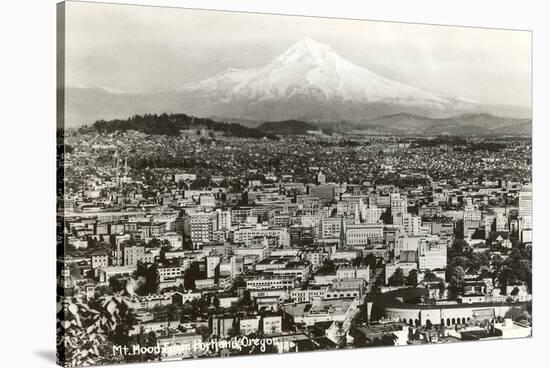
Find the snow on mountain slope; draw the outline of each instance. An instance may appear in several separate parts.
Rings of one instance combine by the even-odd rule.
[[[455,96],[442,96],[385,78],[363,67],[358,66],[342,58],[329,46],[305,38],[293,45],[270,63],[262,67],[247,70],[230,68],[210,78],[184,85],[179,88],[154,91],[125,92],[102,88],[73,88],[66,91],[68,109],[66,116],[69,124],[80,125],[100,119],[124,118],[132,114],[174,112],[181,112],[200,117],[212,117],[216,119],[255,122],[298,120],[315,123],[332,124],[351,123],[361,125],[370,125],[373,119],[386,116],[393,116],[387,121],[396,121],[395,113],[401,119],[400,124],[408,124],[413,131],[418,120],[407,119],[408,114],[433,119],[447,118],[467,113],[481,112],[518,117],[530,116],[530,111],[507,106],[485,106],[480,102]]]
[[[245,100],[262,102],[271,100],[276,101],[288,100],[296,96],[305,96],[327,102],[364,103],[384,102],[411,105],[429,105],[435,108],[443,108],[453,102],[440,96],[384,78],[366,69],[355,65],[342,58],[329,46],[318,43],[306,37],[295,44],[265,67],[251,70],[228,69],[214,77],[182,86],[178,92],[192,93],[196,96],[214,98],[221,102],[227,103],[237,100]]]

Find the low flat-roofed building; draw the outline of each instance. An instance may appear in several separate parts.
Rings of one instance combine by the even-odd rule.
[[[359,346],[363,345],[368,346],[372,344],[377,340],[382,338],[387,335],[388,335],[394,338],[394,344],[397,346],[403,346],[407,345],[409,330],[408,326],[406,323],[395,321],[384,321],[377,323],[373,323],[367,326],[362,326],[354,327],[350,330],[349,334],[354,338],[354,342]]]
[[[311,268],[311,264],[304,262],[291,262],[286,265],[286,267],[278,269],[271,271],[274,275],[284,277],[292,277],[300,281],[308,279],[310,274]]]
[[[511,319],[506,318],[502,323],[495,323],[495,330],[496,334],[501,336],[503,338],[519,338],[530,337],[532,334],[532,329],[530,325],[515,322]]]
[[[275,312],[279,311],[279,307],[281,300],[278,295],[267,295],[265,296],[257,296],[255,299],[256,309],[259,311],[268,311]]]
[[[136,267],[132,266],[112,266],[108,267],[105,267],[99,270],[99,278],[101,283],[108,283],[111,277],[127,277],[131,276],[136,269]]]
[[[198,299],[202,297],[202,294],[198,292],[193,292],[190,290],[184,293],[177,291],[172,294],[172,303],[173,303],[181,305],[185,304],[186,302],[190,302],[195,299]]]
[[[260,316],[255,315],[257,316],[246,316],[239,318],[239,332],[243,335],[247,335],[258,332],[260,327]]]
[[[160,360],[168,360],[186,358],[204,354],[202,350],[196,348],[202,341],[202,336],[193,332],[191,333],[179,333],[157,338],[157,344],[160,346],[161,350]]]
[[[156,306],[163,306],[167,305],[172,304],[172,293],[168,293],[158,294],[152,294],[144,296],[140,296],[136,297],[136,302],[132,305],[137,309],[150,309]]]
[[[311,326],[318,322],[335,321],[344,321],[349,309],[357,307],[357,303],[352,297],[347,299],[324,300],[312,302],[286,304],[283,306],[285,313],[292,317],[294,323],[302,323],[308,326]]]
[[[332,282],[338,278],[335,272],[332,274],[328,274],[314,275],[314,279],[313,280],[310,284],[315,285],[328,285],[332,284]]]
[[[262,271],[275,270],[284,268],[289,264],[291,260],[287,257],[279,257],[271,256],[269,257],[264,259],[255,264],[254,268],[258,271]]]
[[[321,286],[307,286],[309,287],[296,288],[291,291],[290,296],[293,301],[299,303],[306,302],[310,302],[323,299],[326,291],[327,287]]]
[[[155,332],[164,331],[169,329],[176,330],[180,324],[179,320],[171,320],[155,321],[149,320],[151,321],[142,322],[135,325],[133,327],[129,332],[129,335],[132,336],[139,335],[142,331],[146,334],[150,332]]]
[[[360,297],[362,293],[360,289],[337,289],[332,287],[328,287],[325,292],[323,298],[326,300],[332,299],[349,298],[358,298]]]
[[[271,314],[262,316],[261,321],[261,328],[263,333],[269,335],[274,334],[281,333],[282,329],[282,316],[279,314]]]
[[[262,260],[267,257],[268,257],[270,253],[270,248],[266,245],[262,245],[258,246],[238,247],[233,247],[232,251],[235,256],[242,259],[248,256],[252,256],[257,258],[258,260]]]
[[[215,288],[216,286],[215,279],[211,278],[213,279],[199,279],[195,280],[195,288],[198,290]]]
[[[362,278],[344,278],[342,279],[335,279],[332,283],[332,287],[338,289],[362,289],[365,285],[365,280]]]
[[[248,290],[257,290],[280,289],[284,289],[293,288],[295,285],[294,279],[290,277],[273,277],[261,276],[246,280],[246,286]]]
[[[166,280],[171,280],[175,279],[179,277],[183,277],[184,272],[184,268],[178,265],[162,265],[157,267],[157,271],[159,275],[160,282],[162,282]]]
[[[359,250],[338,250],[334,252],[330,255],[331,260],[343,260],[352,261],[361,256],[362,252]]]
[[[289,294],[288,289],[285,289],[281,288],[279,289],[275,289],[255,290],[251,290],[249,291],[251,299],[254,300],[258,298],[265,297],[276,297],[277,300],[282,302],[283,301],[289,298]]]

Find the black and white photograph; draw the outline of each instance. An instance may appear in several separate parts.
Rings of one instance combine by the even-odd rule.
[[[437,1],[271,0],[29,0],[6,3],[0,15],[2,90],[2,266],[2,336],[0,366],[10,368],[129,366],[215,368],[386,368],[543,367],[550,334],[548,281],[550,249],[545,242],[550,193],[549,155],[550,30],[543,4],[532,0]]]
[[[67,367],[108,364],[447,343],[532,337],[532,199],[531,32],[527,31],[91,3],[67,1],[58,5],[57,278],[57,361]]]

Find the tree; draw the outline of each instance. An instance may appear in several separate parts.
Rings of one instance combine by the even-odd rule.
[[[452,242],[454,243],[451,245],[453,251],[457,254],[464,254],[465,250],[469,247],[468,243],[465,240],[461,239],[456,239]]]
[[[443,280],[441,280],[438,284],[437,286],[439,291],[439,296],[442,297],[444,296],[444,293],[446,288],[445,284]]]
[[[462,239],[455,239],[451,245],[448,249],[447,254],[448,263],[450,264],[452,260],[456,258],[457,257],[463,257],[470,253],[471,249],[469,247],[468,243]]]
[[[190,189],[195,190],[203,189],[208,187],[210,184],[210,178],[208,177],[197,177],[190,185]]]
[[[113,353],[112,345],[122,345],[126,346],[129,342],[129,332],[137,322],[130,306],[133,291],[128,288],[113,295],[105,295],[88,303],[84,302],[81,295],[63,298],[60,303],[61,307],[57,316],[57,353],[59,361],[66,366],[76,366],[120,363],[123,359]]]
[[[404,285],[405,281],[405,279],[404,274],[402,269],[398,267],[392,275],[388,280],[388,284],[391,286],[400,286]]]
[[[528,312],[524,309],[520,307],[513,307],[507,311],[505,315],[505,318],[510,318],[514,321],[530,321],[530,316]]]
[[[170,321],[176,320],[177,319],[178,311],[178,307],[174,304],[168,304],[166,307],[166,308],[167,319]]]
[[[458,266],[462,267],[465,271],[469,266],[470,262],[470,260],[468,257],[464,256],[455,256],[455,257],[449,260],[448,262],[448,266],[450,266],[447,270],[447,271],[451,271],[453,267]],[[450,273],[449,276],[447,277],[450,277]]]
[[[381,273],[377,275],[374,281],[373,293],[378,294],[380,293],[380,289],[384,284],[385,280],[384,279],[383,273]]]
[[[438,280],[439,279],[436,274],[430,271],[426,271],[424,275],[424,281],[429,282],[433,282]]]
[[[157,248],[161,246],[161,243],[159,239],[155,238],[153,238],[149,243],[145,245],[147,249],[148,248]]]
[[[208,327],[203,325],[200,325],[196,327],[196,332],[202,336],[203,340],[210,336],[210,331]]]
[[[464,289],[465,283],[465,273],[464,269],[460,266],[454,266],[451,270],[450,275],[450,279],[449,279],[451,295],[454,297],[462,293]]]
[[[215,308],[219,308],[220,304],[220,300],[218,296],[216,296],[218,295],[214,296],[212,303],[213,304]]]
[[[122,282],[116,277],[110,277],[109,280],[109,286],[112,291],[116,293],[117,293],[123,290],[124,288],[124,286]]]
[[[234,280],[233,281],[233,287],[236,288],[242,287],[246,287],[246,282],[243,277],[243,276],[239,274],[240,275],[235,276]]]
[[[155,331],[151,331],[146,335],[145,340],[145,346],[152,347],[156,346],[157,344],[157,337]],[[144,357],[142,359],[146,361],[151,360],[158,358],[156,353],[146,353]]]
[[[377,260],[376,256],[372,253],[370,253],[365,256],[365,258],[364,263],[369,266],[370,270],[374,272],[375,268],[376,268]]]
[[[238,330],[235,328],[229,328],[226,333],[229,338],[235,337],[240,335]]]
[[[183,249],[188,250],[193,250],[194,248],[193,243],[189,235],[185,234],[183,236],[182,247]]]
[[[468,265],[469,271],[477,274],[482,267],[487,267],[490,265],[490,261],[488,256],[486,254],[482,253],[473,253],[469,258],[467,263]]]
[[[199,279],[200,277],[200,270],[197,263],[192,263],[189,267],[185,269],[184,274],[184,288],[187,290],[194,290],[195,288],[195,280]]]
[[[374,338],[370,346],[394,346],[397,340],[397,336],[394,334],[385,334],[380,337]]]
[[[336,271],[336,267],[333,261],[329,259],[326,259],[323,263],[323,265],[319,268],[318,272],[321,274],[328,274],[333,273]]]
[[[525,283],[530,291],[531,290],[532,284],[532,272],[531,255],[529,252],[515,248],[510,252],[510,256],[504,261],[498,264],[497,265],[497,280],[498,280],[503,292],[505,292],[507,285],[516,285],[521,283]]]
[[[406,278],[406,285],[411,286],[416,286],[418,282],[418,271],[415,269],[414,269],[410,271]]]
[[[145,283],[141,284],[137,291],[139,295],[148,295],[157,293],[160,284],[160,280],[156,265],[154,264],[149,266],[143,271],[143,275],[145,278]]]

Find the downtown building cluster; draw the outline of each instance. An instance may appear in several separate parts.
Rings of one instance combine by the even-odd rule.
[[[525,145],[512,144],[503,151],[459,158],[444,145],[428,147],[377,139],[366,144],[334,145],[310,150],[304,141],[258,143],[258,153],[242,147],[247,140],[225,138],[221,143],[152,136],[146,139],[138,133],[102,134],[76,132],[66,139],[71,151],[63,156],[68,181],[59,203],[58,240],[64,255],[58,259],[58,286],[66,296],[81,295],[90,302],[103,295],[129,289],[134,323],[127,333],[129,341],[150,340],[164,348],[159,354],[140,359],[175,359],[263,352],[257,346],[208,349],[197,348],[210,342],[237,337],[269,338],[272,344],[268,352],[284,352],[333,349],[349,346],[401,345],[531,335],[530,318],[520,318],[515,311],[528,314],[531,297],[529,275],[505,278],[501,274],[506,261],[531,250],[532,214],[530,178],[522,172],[497,177],[501,169],[521,167],[521,155],[511,155]],[[178,161],[184,146],[186,165],[155,167],[152,161],[142,167],[146,154]],[[291,149],[294,158],[286,158],[276,166],[257,167],[254,161],[278,161]],[[205,166],[193,160],[196,155],[219,162]],[[464,162],[480,171],[465,173]],[[260,145],[269,147],[269,153],[262,153]],[[250,155],[246,165],[240,155]],[[490,172],[485,178],[474,174]]]

